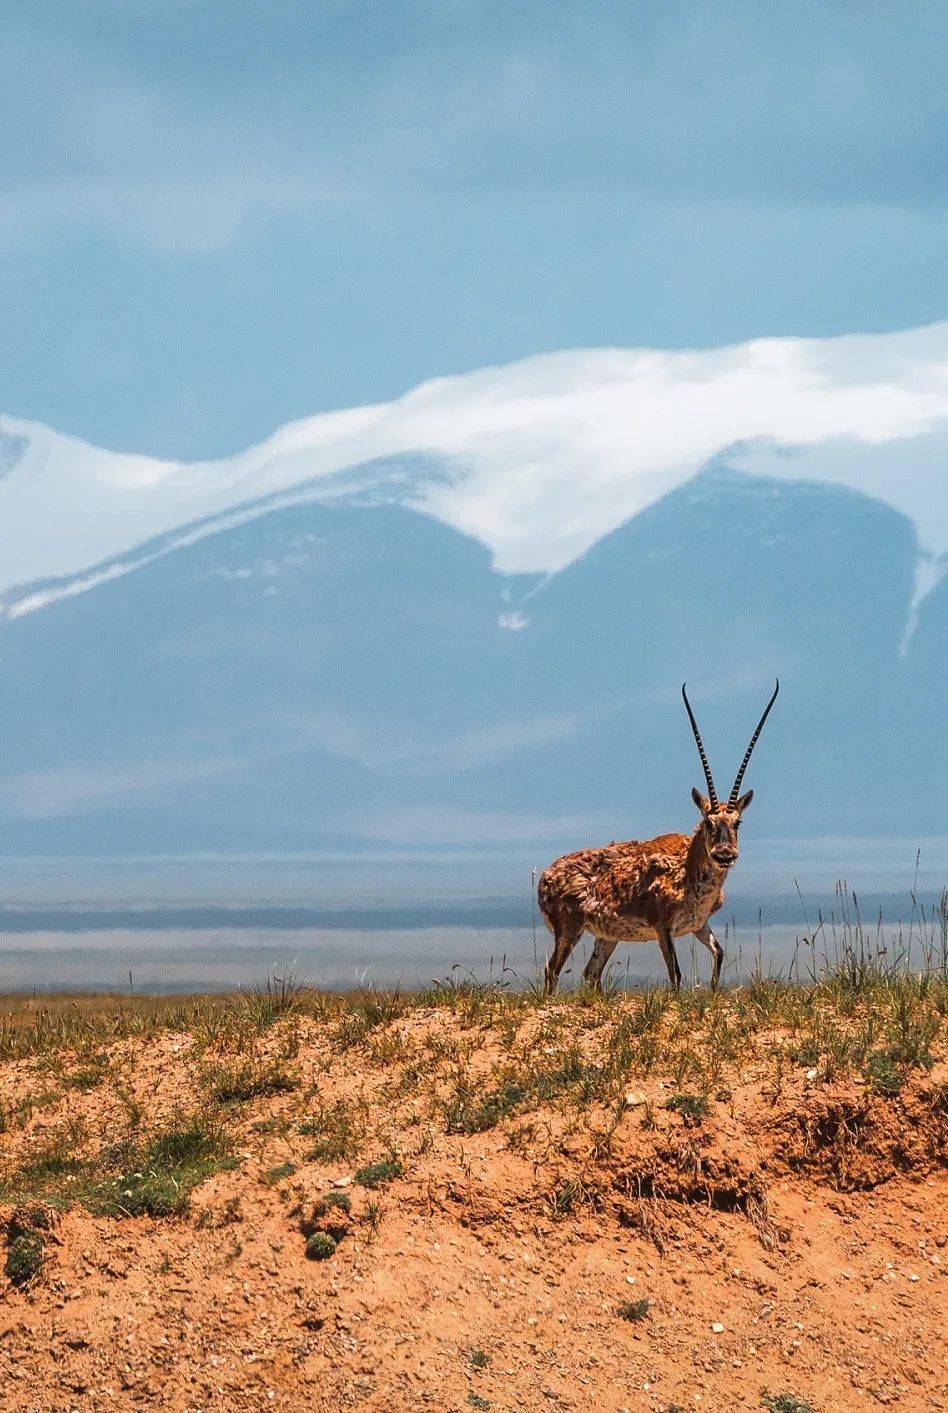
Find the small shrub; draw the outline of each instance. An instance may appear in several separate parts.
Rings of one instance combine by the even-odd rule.
[[[40,1232],[25,1231],[8,1241],[5,1268],[6,1275],[12,1284],[18,1287],[23,1287],[29,1284],[39,1275],[45,1260],[45,1239]]]
[[[339,1099],[328,1105],[321,1104],[314,1114],[300,1123],[299,1130],[301,1134],[313,1136],[317,1139],[308,1155],[312,1160],[332,1162],[348,1160],[355,1157],[364,1143],[366,1135],[366,1116],[362,1106],[351,1101]]]
[[[107,1073],[106,1066],[99,1064],[95,1064],[80,1068],[65,1076],[63,1083],[66,1088],[87,1092],[98,1086],[103,1080]]]
[[[329,1233],[318,1231],[313,1233],[307,1238],[305,1252],[307,1259],[317,1261],[329,1259],[334,1255],[337,1249],[337,1242]]]
[[[475,1349],[471,1351],[470,1358],[471,1365],[476,1369],[482,1370],[488,1367],[491,1362],[491,1356],[485,1351],[481,1349]]]
[[[522,1086],[511,1083],[484,1094],[479,1094],[466,1085],[460,1085],[444,1108],[446,1132],[450,1134],[474,1134],[491,1130],[502,1118],[511,1114],[526,1097],[526,1091]]]
[[[93,1214],[120,1217],[147,1215],[159,1217],[181,1214],[186,1210],[192,1189],[216,1172],[235,1166],[228,1139],[222,1130],[195,1119],[160,1131],[142,1146],[120,1148],[104,1156],[106,1162],[120,1167],[117,1176],[90,1185],[88,1193],[82,1195],[83,1203]]]
[[[874,1090],[887,1097],[893,1097],[900,1092],[904,1079],[887,1052],[874,1051],[867,1058],[865,1067],[869,1082]]]
[[[23,1095],[11,1104],[0,1104],[0,1133],[12,1131],[26,1124],[36,1110],[41,1110],[59,1102],[62,1094],[52,1089]]]
[[[30,1148],[24,1162],[15,1172],[6,1177],[2,1184],[6,1196],[16,1202],[56,1200],[67,1182],[77,1181],[83,1172],[83,1162],[79,1155],[87,1136],[82,1117],[74,1116],[64,1122],[51,1127],[42,1134],[40,1141]]]
[[[7,1248],[5,1271],[11,1283],[20,1288],[26,1287],[37,1278],[45,1262],[46,1236],[52,1225],[50,1214],[41,1207],[23,1209],[16,1209],[8,1220],[6,1232]]]
[[[304,987],[291,973],[282,978],[271,972],[263,985],[257,985],[245,1000],[246,1017],[262,1029],[273,1024],[277,1019],[298,1009]]]
[[[145,1215],[160,1217],[175,1215],[184,1211],[187,1204],[187,1195],[173,1172],[147,1171],[119,1179],[119,1186],[107,1195],[103,1192],[101,1202],[93,1204],[104,1214],[131,1217]]]
[[[812,1405],[808,1402],[797,1398],[788,1392],[775,1395],[764,1393],[761,1400],[761,1406],[773,1413],[813,1413]]]
[[[348,999],[348,1008],[337,1024],[333,1038],[337,1049],[344,1050],[363,1042],[373,1029],[391,1024],[405,1013],[410,1003],[397,987],[394,991],[379,991],[369,988],[365,988]]]
[[[174,1125],[152,1136],[146,1147],[146,1157],[152,1166],[184,1169],[220,1158],[227,1143],[222,1132],[195,1119],[186,1123]]]
[[[298,1080],[290,1074],[276,1061],[262,1061],[251,1058],[232,1065],[220,1064],[209,1068],[204,1075],[204,1081],[214,1098],[221,1103],[244,1102],[254,1098],[288,1092],[297,1087]]]
[[[677,1112],[687,1124],[694,1125],[699,1124],[710,1114],[710,1104],[706,1097],[690,1093],[679,1093],[670,1097],[663,1106],[667,1109]]]
[[[401,1161],[394,1155],[363,1166],[354,1175],[355,1182],[361,1186],[371,1189],[376,1189],[389,1183],[401,1175],[403,1168]]]
[[[799,1065],[806,1068],[812,1068],[818,1064],[820,1057],[820,1047],[814,1038],[810,1037],[803,1040],[796,1049],[795,1058]]]
[[[552,1101],[565,1094],[573,1094],[578,1101],[587,1103],[600,1092],[606,1073],[600,1066],[584,1062],[581,1052],[573,1045],[563,1056],[559,1065],[552,1069],[541,1071],[536,1077],[533,1087],[537,1098],[542,1101]]]
[[[931,1068],[934,1062],[930,1048],[938,1033],[940,1026],[940,1018],[925,1011],[918,1001],[917,996],[901,988],[893,997],[891,1013],[886,1029],[889,1042],[887,1053],[892,1061],[907,1068]]]
[[[264,1177],[264,1181],[271,1186],[276,1186],[292,1175],[296,1172],[296,1165],[292,1162],[288,1161],[274,1167],[267,1171]]]
[[[650,1301],[644,1297],[637,1300],[621,1302],[617,1308],[617,1313],[619,1317],[629,1322],[637,1322],[646,1318],[650,1310]]]
[[[568,1180],[559,1187],[555,1189],[552,1195],[552,1207],[554,1216],[564,1216],[574,1209],[581,1195],[581,1186],[576,1180]]]
[[[60,1184],[71,1179],[75,1179],[82,1175],[83,1165],[79,1159],[66,1156],[53,1152],[50,1147],[37,1150],[18,1171],[16,1177],[19,1188],[35,1196],[53,1195]]]
[[[490,1409],[491,1405],[490,1401],[473,1391],[469,1391],[467,1398],[468,1404],[475,1409],[486,1410]]]
[[[307,1237],[316,1232],[324,1232],[330,1235],[337,1243],[343,1239],[349,1231],[351,1203],[345,1194],[332,1192],[313,1201],[308,1213],[300,1222],[300,1229]]]

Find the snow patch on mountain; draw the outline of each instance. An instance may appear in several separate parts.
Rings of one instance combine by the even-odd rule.
[[[10,610],[15,586],[45,584],[27,602],[31,609],[137,566],[148,543],[164,538],[162,551],[273,507],[276,498],[303,500],[331,495],[352,467],[418,456],[412,504],[489,546],[498,572],[556,572],[624,521],[690,479],[717,456],[737,470],[782,480],[807,479],[843,485],[883,501],[914,522],[920,553],[916,600],[938,580],[948,547],[948,499],[945,484],[948,443],[948,322],[909,332],[824,339],[765,339],[714,350],[599,349],[563,352],[425,383],[394,402],[320,415],[288,425],[262,444],[229,459],[188,464],[100,450],[36,424],[2,417],[0,475],[0,589]]]
[[[902,645],[904,651],[915,627],[920,604],[944,577],[948,564],[948,426],[875,444],[860,443],[850,437],[836,437],[811,447],[784,447],[766,442],[738,449],[729,457],[728,466],[751,474],[783,480],[809,480],[841,485],[892,505],[914,523],[918,542],[914,589]]]

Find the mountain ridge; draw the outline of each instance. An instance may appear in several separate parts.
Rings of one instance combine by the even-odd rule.
[[[423,385],[397,402],[295,422],[239,457],[191,466],[108,453],[4,418],[0,454],[0,662],[6,697],[0,742],[0,846],[7,855],[145,855],[497,847],[533,858],[612,837],[640,837],[689,822],[697,761],[677,692],[687,677],[717,777],[732,773],[776,674],[785,688],[753,763],[754,837],[942,837],[944,783],[937,768],[948,732],[948,324],[906,334],[818,341],[773,340],[700,353],[606,350],[559,354]]]
[[[912,588],[916,544],[911,525],[890,507],[843,488],[753,478],[718,465],[633,517],[556,575],[499,576],[486,545],[408,504],[309,501],[282,506],[200,537],[86,592],[0,623],[0,655],[8,702],[0,752],[0,843],[19,852],[281,850],[395,844],[444,847],[479,838],[552,851],[602,838],[644,836],[667,822],[687,822],[697,762],[677,694],[682,677],[689,678],[716,774],[733,772],[775,673],[785,690],[754,763],[754,833],[941,833],[941,787],[931,767],[946,729],[944,671],[948,597],[937,591],[921,607],[918,634],[903,657],[898,644]]]
[[[947,323],[902,333],[822,339],[762,339],[721,349],[666,352],[642,349],[573,350],[426,382],[392,402],[302,418],[236,456],[191,464],[98,449],[78,439],[5,415],[0,418],[0,600],[6,607],[29,600],[22,612],[42,607],[61,591],[77,592],[107,564],[115,574],[135,565],[135,550],[166,536],[208,533],[226,516],[264,514],[275,497],[330,500],[359,469],[406,460],[414,463],[414,479],[399,486],[399,497],[486,544],[499,573],[552,573],[578,558],[603,536],[724,456],[736,473],[843,485],[889,504],[912,522],[918,539],[917,603],[941,581],[948,555],[948,496],[940,494],[948,435],[948,327]],[[24,590],[43,582],[48,594],[33,600]]]

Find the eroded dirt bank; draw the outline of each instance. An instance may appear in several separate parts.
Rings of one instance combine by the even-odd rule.
[[[483,992],[345,1003],[305,995],[258,1002],[207,1002],[51,1023],[20,1015],[4,1029],[2,1191],[7,1273],[0,1300],[0,1406],[11,1409],[549,1409],[854,1410],[889,1404],[906,1410],[948,1408],[948,1069],[943,1060],[940,995],[774,990],[773,994],[539,1002]]]

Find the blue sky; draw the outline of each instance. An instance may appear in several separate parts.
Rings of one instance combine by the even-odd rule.
[[[161,0],[29,0],[4,16],[0,64],[0,407],[114,447],[182,457],[230,453],[297,415],[394,396],[423,378],[558,348],[606,344],[702,345],[771,334],[883,330],[929,322],[948,314],[948,5],[715,3],[428,0],[359,4],[338,0]]]

